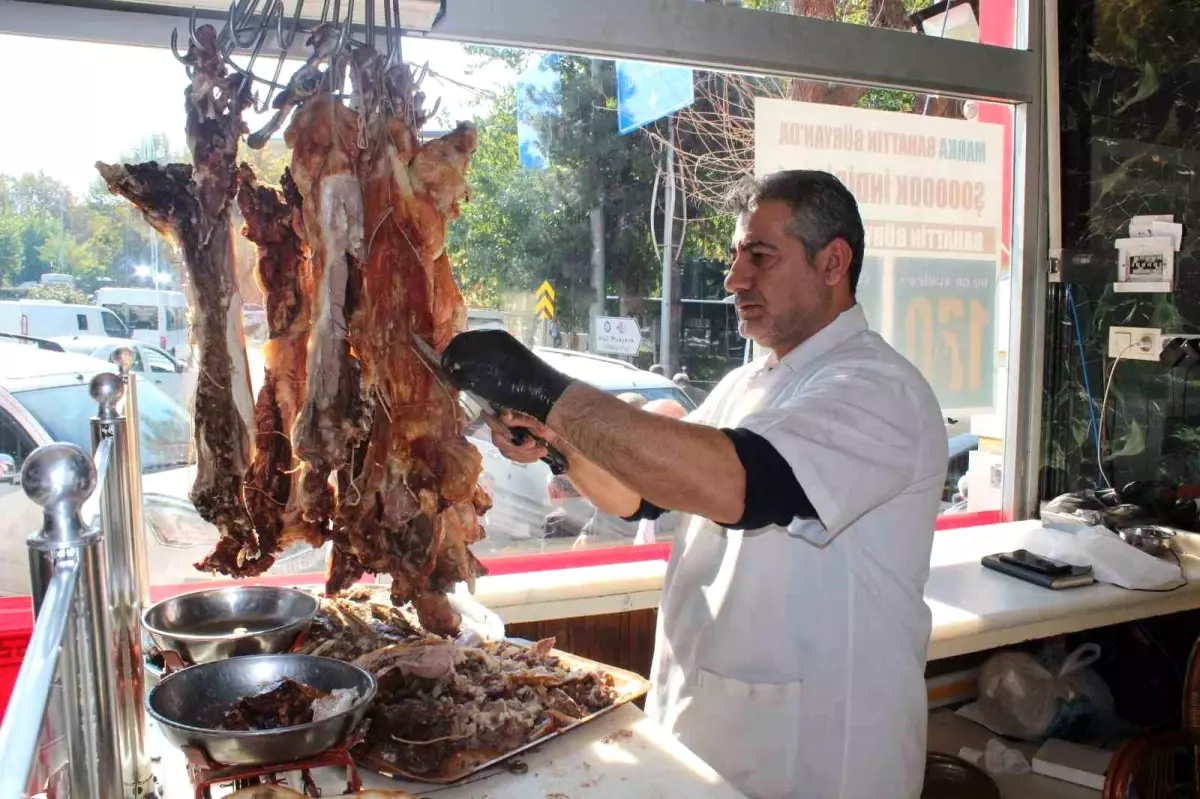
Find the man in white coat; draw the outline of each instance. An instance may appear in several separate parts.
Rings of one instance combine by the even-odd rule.
[[[463,333],[451,342],[442,360],[453,381],[514,412],[501,415],[508,426],[523,426],[564,452],[575,485],[601,510],[631,519],[654,518],[666,508],[692,515],[674,545],[662,595],[648,714],[753,799],[918,799],[923,781],[927,710],[923,676],[931,619],[922,595],[947,463],[947,441],[937,401],[922,375],[869,328],[854,295],[864,256],[864,230],[853,196],[837,179],[825,172],[789,171],[752,183],[741,196],[726,288],[735,295],[741,333],[770,353],[725,377],[698,410],[682,421],[649,414],[558,373],[501,330]],[[529,462],[546,454],[536,441],[514,446],[504,426],[494,425],[496,445],[513,460]]]

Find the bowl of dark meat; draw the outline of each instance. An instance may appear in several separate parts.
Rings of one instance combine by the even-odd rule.
[[[146,708],[173,746],[198,748],[216,763],[230,765],[254,765],[295,761],[311,757],[348,740],[361,722],[376,694],[376,681],[366,670],[342,661],[310,655],[280,654],[238,657],[196,665],[167,675],[149,692]]]
[[[143,613],[142,623],[157,647],[165,652],[175,652],[185,664],[205,663],[236,656],[286,652],[309,627],[319,607],[317,597],[296,589],[265,586],[227,586],[179,595],[154,604]]]

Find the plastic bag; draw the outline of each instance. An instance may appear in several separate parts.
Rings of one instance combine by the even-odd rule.
[[[1090,565],[1097,580],[1130,589],[1163,590],[1178,586],[1184,579],[1180,563],[1149,555],[1131,546],[1110,530],[1098,525],[1069,532],[1047,529],[1040,532],[1036,552],[1050,558],[1078,565]]]
[[[1039,741],[1052,736],[1069,740],[1096,717],[1113,714],[1115,705],[1111,692],[1101,678],[1088,666],[1099,658],[1101,650],[1096,644],[1086,644],[1073,650],[1057,671],[1052,671],[1030,654],[1018,652],[1002,652],[988,660],[980,671],[977,711],[988,728],[1002,735],[1029,741]]]

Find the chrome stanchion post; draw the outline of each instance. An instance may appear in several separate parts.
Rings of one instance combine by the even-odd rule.
[[[95,488],[97,477],[91,458],[81,449],[73,444],[57,443],[40,447],[27,458],[22,470],[22,484],[27,496],[44,509],[43,529],[28,539],[33,595],[38,614],[60,613],[62,574],[76,573],[68,590],[58,666],[62,684],[65,731],[69,750],[68,771],[72,796],[89,797],[121,796],[121,760],[115,731],[111,725],[116,687],[113,675],[108,612],[106,551],[101,531],[88,529],[80,516],[80,507]],[[44,654],[38,678],[48,684],[54,677],[48,654]],[[21,718],[19,722],[37,742],[41,719]],[[43,708],[49,695],[40,683],[36,686]],[[16,690],[23,689],[24,666]],[[49,630],[49,625],[36,625],[35,639],[41,627]],[[22,695],[15,692],[13,701],[21,701]]]
[[[108,460],[100,488],[100,517],[107,553],[111,638],[116,685],[112,720],[121,753],[122,795],[130,799],[147,796],[154,791],[154,782],[146,746],[146,718],[144,708],[144,675],[142,638],[140,618],[147,592],[142,516],[140,470],[131,474],[130,463],[139,461],[136,445],[131,446],[130,430],[136,442],[136,425],[128,415],[132,405],[123,376],[102,372],[94,377],[90,386],[91,395],[98,403],[97,415],[91,421],[92,442],[99,461]],[[127,414],[123,416],[117,409],[123,397]]]

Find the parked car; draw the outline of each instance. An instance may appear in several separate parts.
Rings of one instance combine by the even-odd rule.
[[[480,481],[493,497],[494,506],[486,518],[488,537],[473,549],[485,554],[513,548],[527,550],[548,538],[574,538],[588,524],[590,534],[601,540],[632,540],[637,525],[595,511],[588,501],[563,488],[561,480],[555,480],[544,463],[518,464],[506,459],[491,442],[490,429],[479,420],[468,428],[467,434],[483,455],[484,471]],[[536,347],[532,350],[551,366],[575,379],[586,382],[610,394],[639,393],[648,400],[673,399],[690,411],[696,406],[679,387],[666,377],[642,370],[624,361],[592,354],[551,348]],[[659,529],[666,535],[674,522],[669,514],[660,521]]]
[[[123,347],[129,348],[133,354],[132,371],[139,374],[140,385],[151,382],[183,407],[189,407],[195,388],[198,371],[186,369],[184,365],[160,348],[132,339],[105,338],[92,336],[71,336],[67,337],[56,337],[50,340],[61,345],[65,351],[86,355],[116,364],[116,352]]]
[[[0,333],[46,338],[55,336],[88,335],[129,338],[129,331],[125,325],[112,311],[88,305],[72,304],[49,300],[0,300]]]
[[[30,593],[26,537],[41,527],[41,510],[25,496],[20,486],[21,463],[39,445],[64,440],[91,451],[90,420],[97,408],[88,391],[91,378],[100,372],[115,372],[113,364],[84,355],[52,351],[28,345],[0,342],[0,512],[3,528],[0,538],[0,596]],[[186,498],[196,473],[191,444],[191,420],[184,409],[153,384],[139,380],[140,451],[143,471],[144,518],[153,583],[168,584],[209,580],[209,576],[192,568],[217,541],[217,529],[200,518]],[[301,544],[278,558],[273,573],[296,573],[322,570],[326,553]]]

